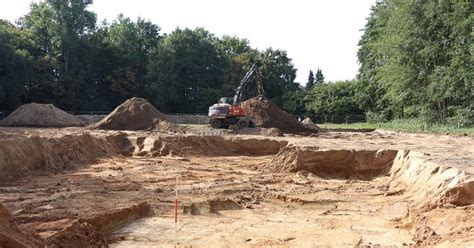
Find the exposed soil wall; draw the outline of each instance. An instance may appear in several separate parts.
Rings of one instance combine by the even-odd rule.
[[[0,247],[11,248],[28,248],[39,247],[40,241],[26,235],[19,231],[13,222],[12,217],[9,211],[0,203]]]
[[[100,157],[110,155],[119,155],[128,145],[128,141],[125,134],[118,134],[101,137],[97,137],[87,133],[73,135],[67,135],[52,138],[36,136],[26,137],[11,137],[0,140],[0,177],[5,181],[29,175],[35,175],[62,171],[74,168],[85,163],[89,163]]]
[[[474,204],[474,181],[466,176],[465,173],[458,169],[444,166],[429,161],[426,155],[417,151],[400,150],[395,158],[390,171],[390,187],[392,192],[403,191],[418,205],[433,204],[445,198],[450,198],[448,202],[459,206]]]
[[[139,137],[132,142],[135,144],[134,154],[141,156],[147,155],[156,156],[176,155],[179,156],[231,156],[235,155],[248,156],[258,156],[275,154],[288,143],[285,141],[279,141],[267,139],[247,138],[242,138],[215,136],[160,136],[158,137]]]
[[[147,216],[151,211],[150,206],[145,202],[141,203],[108,211],[93,215],[87,218],[83,218],[69,221],[64,223],[59,231],[47,238],[45,240],[49,247],[107,247],[106,234],[120,227],[129,222],[141,217]]]
[[[369,179],[387,174],[398,151],[392,150],[366,151],[344,150],[319,150],[316,148],[307,148],[290,145],[280,150],[278,154],[273,157],[272,161],[264,166],[262,170],[268,172],[294,172],[303,171],[310,172],[318,176],[325,178],[338,178],[347,179],[351,178],[358,179]]]

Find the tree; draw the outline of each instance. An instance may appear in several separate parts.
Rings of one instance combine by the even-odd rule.
[[[223,71],[223,61],[218,55],[215,45],[215,37],[207,31],[201,28],[193,29],[180,29],[178,28],[163,40],[152,54],[147,77],[146,78],[149,83],[149,92],[152,92],[151,98],[156,105],[164,111],[179,112],[203,113],[207,111],[210,104],[215,102],[222,94],[221,90],[224,76]]]
[[[287,55],[286,51],[280,50],[274,50],[269,48],[258,54],[257,60],[260,65],[263,86],[266,93],[266,97],[270,99],[275,103],[281,107],[283,103],[283,96],[286,92],[297,89],[297,87],[294,83],[296,75],[296,70],[293,65],[290,58]],[[249,85],[248,89],[252,91],[251,96],[256,96],[256,87]]]
[[[302,115],[306,113],[305,102],[304,100],[305,96],[305,91],[299,88],[299,84],[295,85],[295,89],[287,92],[282,96],[282,109],[287,112],[294,115]]]
[[[112,75],[110,75],[110,84],[109,88],[115,96],[121,102],[133,96],[146,96],[146,87],[145,77],[151,53],[156,47],[161,38],[160,32],[160,28],[149,21],[139,18],[136,23],[127,18],[120,14],[117,19],[110,25],[108,32],[107,40],[114,49],[119,52],[118,61],[113,62],[116,66]]]
[[[248,40],[239,38],[234,36],[225,36],[220,39],[215,40],[217,51],[219,56],[223,58],[224,68],[224,82],[222,87],[224,95],[228,96],[232,95],[247,71],[251,68],[252,65],[255,61],[258,51],[250,47]]]
[[[319,67],[318,69],[315,76],[315,81],[314,79],[315,85],[316,85],[324,83],[324,79],[325,79],[321,69]]]
[[[451,120],[459,113],[468,113],[472,111],[474,95],[472,84],[474,80],[472,57],[472,27],[474,23],[473,5],[465,1],[419,1],[411,2],[396,0],[378,1],[373,8],[361,40],[358,56],[361,67],[358,76],[360,83],[359,92],[357,97],[360,106],[369,111],[395,117],[410,117],[421,118],[427,122],[445,122]]]
[[[306,90],[311,90],[312,86],[313,87],[315,83],[315,78],[312,70],[310,70],[309,73],[308,80],[306,84]]]
[[[349,115],[357,115],[363,112],[358,108],[354,98],[356,87],[355,81],[338,81],[338,82],[322,84],[312,88],[307,94],[305,98],[306,105],[306,109],[317,115],[326,114]]]
[[[24,89],[27,82],[32,74],[32,59],[28,50],[29,48],[29,41],[27,35],[8,21],[0,20],[0,100],[0,109],[13,109],[20,105],[24,96]]]
[[[48,0],[31,4],[31,11],[22,19],[22,28],[31,35],[35,52],[34,54],[41,66],[41,74],[46,75],[41,80],[34,83],[30,87],[36,90],[29,96],[32,98],[46,98],[44,94],[50,95],[49,99],[56,99],[55,103],[60,106],[71,109],[77,106],[77,99],[83,96],[80,94],[81,80],[83,76],[78,74],[82,65],[78,58],[80,57],[79,51],[86,36],[95,31],[96,14],[86,10],[86,4],[81,0]]]

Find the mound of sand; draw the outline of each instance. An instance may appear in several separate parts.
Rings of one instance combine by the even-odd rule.
[[[35,127],[63,127],[78,126],[85,125],[83,121],[75,116],[68,113],[56,107],[52,104],[45,104],[31,103],[20,106],[5,119],[0,122],[0,126],[12,126]]]
[[[312,129],[305,126],[300,122],[287,113],[283,111],[277,106],[269,100],[260,100],[257,98],[253,98],[246,101],[242,102],[242,107],[245,111],[248,117],[250,117],[257,127],[258,126],[268,128],[277,128],[285,133],[302,134],[313,133],[317,133],[319,130]]]
[[[170,121],[159,111],[151,104],[146,99],[135,97],[125,101],[100,121],[90,126],[90,128],[96,129],[119,130],[154,130],[175,132],[180,131],[180,128]]]
[[[320,127],[315,124],[308,116],[307,118],[305,118],[302,122],[302,124],[306,126],[308,128],[317,130],[321,132],[322,131],[323,131]]]

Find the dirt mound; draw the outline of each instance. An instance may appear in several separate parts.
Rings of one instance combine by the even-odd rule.
[[[271,172],[294,172],[303,171],[310,172],[320,177],[326,178],[361,179],[368,179],[388,173],[397,154],[397,151],[393,150],[366,151],[344,150],[320,150],[289,145],[280,150],[280,152],[267,164],[261,170]]]
[[[253,98],[246,101],[242,102],[242,107],[250,118],[252,119],[256,126],[268,128],[277,128],[286,133],[301,134],[316,133],[319,131],[305,127],[304,125],[287,113],[283,111],[277,106],[269,100],[260,100],[257,98]]]
[[[35,127],[59,127],[80,126],[85,125],[83,121],[75,116],[68,113],[56,107],[52,104],[45,104],[31,103],[20,106],[5,119],[0,122],[0,126],[12,126]]]
[[[308,116],[307,118],[306,118],[302,121],[302,125],[303,123],[307,128],[314,129],[319,131],[323,131],[320,127],[315,124]]]
[[[97,129],[120,130],[154,130],[175,132],[180,131],[176,125],[172,123],[159,111],[151,104],[146,99],[135,97],[127,100],[112,111],[112,112],[97,123],[90,126],[90,128]]]

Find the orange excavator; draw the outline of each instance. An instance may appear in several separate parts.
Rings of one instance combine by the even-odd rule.
[[[233,97],[223,97],[215,104],[209,107],[210,125],[213,128],[236,128],[240,129],[253,126],[253,122],[247,117],[245,112],[241,105],[241,100],[243,91],[250,81],[255,77],[258,93],[258,97],[263,100],[264,96],[264,90],[261,81],[261,77],[258,66],[254,64],[241,81],[237,88],[235,89],[235,93]]]

